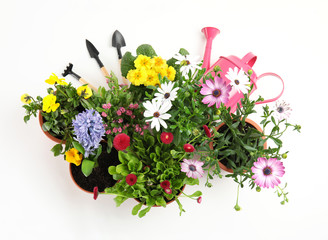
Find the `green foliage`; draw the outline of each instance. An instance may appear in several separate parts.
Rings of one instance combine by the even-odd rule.
[[[65,141],[65,151],[56,145],[51,149],[56,157],[57,156],[63,153],[74,146],[72,144],[74,135],[73,130],[72,121],[76,115],[84,110],[83,103],[84,99],[77,94],[77,90],[74,88],[70,82],[68,85],[60,85],[56,83],[53,86],[47,89],[47,94],[54,94],[56,97],[56,103],[60,104],[56,111],[52,111],[48,113],[42,111],[43,99],[40,95],[35,98],[37,99],[31,98],[33,100],[28,104],[22,106],[26,110],[26,114],[23,121],[28,122],[32,115],[37,118],[37,114],[41,114],[43,121],[42,129],[47,132],[48,132],[53,136],[62,140],[63,144]]]
[[[83,174],[87,177],[91,174],[95,165],[95,162],[87,159],[84,159],[82,162],[81,171],[82,169]]]
[[[144,55],[150,57],[158,56],[157,55],[155,51],[152,47],[151,45],[147,44],[143,44],[139,46],[136,50],[137,55]]]
[[[181,172],[181,162],[185,154],[181,146],[177,146],[174,144],[163,144],[160,139],[160,133],[156,133],[145,130],[143,136],[137,133],[133,134],[133,144],[123,152],[119,151],[119,159],[121,164],[109,167],[108,172],[116,178],[122,179],[112,187],[105,190],[106,194],[113,194],[118,196],[116,201],[119,205],[128,198],[135,198],[141,202],[132,209],[132,214],[143,217],[154,205],[166,207],[167,201],[174,199],[181,193],[181,189],[185,184],[192,185],[199,184],[198,179],[188,178],[185,173]],[[164,181],[169,181],[172,194],[167,194],[159,184]],[[137,178],[137,182],[131,186],[126,182],[126,176],[133,173]],[[198,191],[189,197],[193,199],[202,193]],[[175,151],[175,157],[180,159],[174,159],[171,154],[171,151]],[[143,205],[148,206],[142,209]]]
[[[122,76],[126,78],[129,70],[134,69],[135,69],[134,62],[136,58],[137,57],[132,56],[131,52],[126,52],[123,56],[121,62],[121,72]]]

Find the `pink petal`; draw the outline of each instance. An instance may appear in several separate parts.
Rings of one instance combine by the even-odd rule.
[[[208,95],[212,94],[213,89],[212,89],[208,87],[206,86],[208,85],[203,84],[203,88],[201,89],[200,94],[204,95]]]
[[[209,95],[205,97],[204,98],[202,101],[204,104],[209,104],[208,107],[210,107],[215,104],[216,100],[216,98],[214,96],[210,95]]]
[[[212,81],[210,80],[206,80],[206,85],[213,90],[215,89],[215,87]]]
[[[188,172],[189,170],[189,165],[188,164],[183,162],[182,164],[181,162],[181,171],[184,172]]]

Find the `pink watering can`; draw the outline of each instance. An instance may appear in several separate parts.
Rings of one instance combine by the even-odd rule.
[[[212,42],[216,35],[220,33],[219,29],[212,27],[206,27],[202,29],[207,41],[206,45],[202,68],[206,68],[206,72],[210,72],[215,66],[219,66],[222,71],[220,74],[222,79],[228,84],[231,82],[226,76],[229,70],[230,69],[234,70],[236,67],[240,72],[241,68],[246,74],[250,69],[253,72],[251,76],[251,82],[254,86],[251,92],[251,95],[257,88],[256,82],[260,79],[266,76],[273,76],[281,80],[282,84],[282,91],[277,97],[259,102],[257,104],[269,103],[275,101],[280,98],[283,93],[284,89],[284,83],[281,77],[274,73],[265,73],[258,76],[256,74],[252,68],[258,58],[251,52],[248,53],[241,59],[235,56],[231,55],[227,57],[220,57],[218,61],[210,67],[210,59],[212,46]],[[236,111],[237,105],[243,97],[243,93],[235,90],[231,90],[229,97],[229,101],[226,105],[227,107],[231,107],[231,111],[232,113]]]

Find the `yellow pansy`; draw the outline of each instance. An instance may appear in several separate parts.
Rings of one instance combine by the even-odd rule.
[[[64,78],[59,79],[53,72],[52,75],[48,78],[50,79],[45,80],[45,82],[52,85],[56,83],[58,83],[60,85],[69,85],[66,83]]]
[[[143,69],[140,69],[130,70],[127,75],[127,78],[133,85],[138,86],[145,83],[147,75],[146,70],[142,68]]]
[[[87,86],[89,85],[86,85],[82,86],[78,88],[77,89],[77,94],[80,96],[85,97],[83,98],[87,99],[92,96],[93,92],[92,94],[92,91],[90,87]]]
[[[23,94],[21,97],[21,101],[26,104],[29,104],[32,100],[31,101],[32,97],[31,96],[27,94]]]
[[[81,164],[82,160],[82,154],[79,154],[78,150],[74,148],[71,149],[65,152],[65,157],[66,161],[67,161],[76,165],[77,166],[79,166]]]
[[[158,75],[154,70],[149,70],[148,72],[147,70],[147,75],[146,79],[144,83],[145,86],[150,86],[148,85],[156,86],[154,85],[159,84],[159,80]]]
[[[176,70],[171,66],[167,68],[167,78],[171,81],[173,81],[175,79],[176,71]]]
[[[51,111],[55,112],[60,105],[59,103],[56,103],[56,96],[52,95],[54,94],[51,94],[47,95],[47,96],[43,98],[43,105],[42,110],[45,112],[50,113]]]
[[[150,69],[152,64],[151,58],[147,56],[142,55],[138,55],[138,56],[134,62],[136,68],[139,69],[143,68],[146,69]]]

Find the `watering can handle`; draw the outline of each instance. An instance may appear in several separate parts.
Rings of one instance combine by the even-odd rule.
[[[263,73],[265,74],[261,74],[257,79],[258,80],[263,77],[268,76],[273,76],[279,78],[281,80],[283,87],[281,92],[277,97],[270,99],[255,103],[258,104],[262,104],[271,102],[275,101],[281,97],[284,91],[284,82],[282,78],[278,75],[274,73]]]
[[[243,57],[241,61],[247,65],[252,68],[255,63],[257,59],[257,55],[256,57],[252,52],[247,53],[244,57]]]

